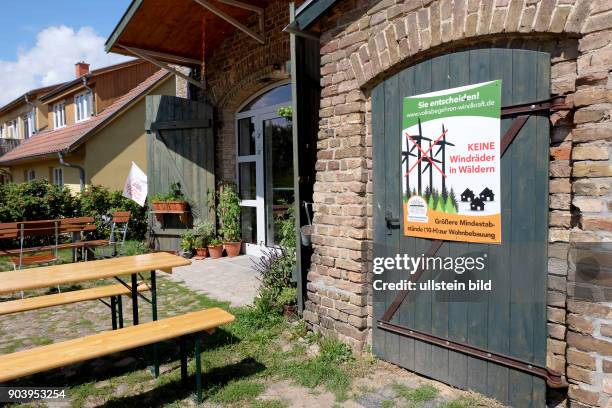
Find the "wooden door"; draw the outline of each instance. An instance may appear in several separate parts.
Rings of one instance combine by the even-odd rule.
[[[152,216],[150,222],[155,241],[156,249],[169,250],[179,250],[180,234],[191,226],[195,217],[207,218],[213,223],[215,219],[214,212],[209,208],[207,193],[215,190],[214,155],[214,146],[212,122],[213,110],[211,104],[170,96],[147,96],[146,103],[147,154],[148,158],[148,184],[149,198],[159,193],[168,193],[172,183],[178,182],[190,206],[188,215],[184,217],[172,214]]]
[[[408,295],[392,318],[392,323],[455,342],[515,358],[542,367],[546,365],[546,314],[549,120],[547,112],[540,112],[530,117],[502,157],[501,163],[502,209],[502,245],[489,245],[444,241],[437,252],[437,256],[450,257],[487,255],[488,260],[485,270],[478,273],[478,279],[492,279],[492,291],[467,296],[450,292],[413,292]],[[502,79],[502,107],[549,99],[550,57],[547,53],[517,49],[482,48],[463,51],[436,57],[406,69],[375,87],[372,92],[373,163],[374,179],[374,257],[393,257],[396,253],[418,256],[426,254],[432,245],[432,240],[404,237],[401,208],[401,102],[403,97],[498,79]],[[424,341],[376,328],[377,323],[396,297],[396,292],[374,290],[374,313],[373,350],[377,356],[419,373],[463,389],[470,389],[494,397],[503,403],[518,407],[545,406],[545,381],[538,376]],[[420,280],[451,280],[455,272],[425,271]],[[374,278],[393,283],[410,277],[406,274],[391,270]],[[513,116],[502,116],[501,135],[505,134],[513,120]],[[399,228],[388,227],[388,217],[400,220]]]

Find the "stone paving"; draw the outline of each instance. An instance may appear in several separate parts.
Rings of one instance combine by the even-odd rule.
[[[252,304],[259,285],[257,274],[252,267],[255,257],[246,255],[230,258],[226,257],[215,259],[193,260],[192,265],[175,269],[171,277],[172,280],[183,283],[188,288],[199,293],[203,293],[214,299],[230,302],[232,306],[244,306]]]

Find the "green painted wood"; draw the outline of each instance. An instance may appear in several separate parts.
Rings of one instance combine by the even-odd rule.
[[[164,215],[161,222],[152,216],[151,222],[160,233],[156,238],[157,248],[174,250],[179,249],[179,232],[191,227],[194,218],[203,217],[214,222],[214,213],[208,208],[207,193],[209,188],[214,189],[214,150],[212,127],[196,128],[156,129],[156,123],[178,122],[185,121],[204,124],[212,120],[212,106],[205,103],[174,97],[156,95],[147,97],[147,122],[150,128],[147,149],[149,161],[149,189],[151,196],[160,193],[167,193],[172,183],[179,182],[186,198],[190,203],[191,215],[186,223],[181,222],[178,215]]]
[[[373,148],[373,181],[374,195],[373,216],[375,221],[374,226],[374,233],[373,252],[382,256],[385,252],[386,228],[385,224],[386,192],[385,144],[385,102],[384,93],[385,85],[382,83],[372,90],[372,126]],[[387,332],[380,330],[373,324],[373,355],[386,359],[387,354],[385,349]],[[375,316],[382,316],[387,306],[385,294],[379,291],[373,291],[373,311]]]
[[[397,164],[401,159],[401,151],[397,147],[400,140],[400,123],[397,119],[400,115],[399,75],[396,75],[385,82],[385,114],[394,120],[385,120],[385,156],[386,160],[391,160]],[[400,185],[400,166],[387,166],[386,179],[386,199],[385,216],[390,216],[393,218],[400,218],[399,204],[401,200]],[[400,233],[400,229],[392,229],[387,231],[386,238],[386,247],[385,251],[388,257],[392,257],[399,252]],[[386,353],[390,356],[394,356],[391,362],[399,364],[400,352],[399,336],[386,336]],[[386,272],[393,281],[398,281],[401,279],[400,272],[396,270]],[[386,298],[386,308],[390,305],[393,300],[394,294],[390,292],[385,292]],[[393,321],[397,321],[398,315]]]
[[[466,297],[454,294],[411,293],[394,317],[394,322],[443,337],[545,365],[546,343],[546,273],[549,123],[545,113],[530,119],[502,159],[502,200],[508,205],[502,205],[502,245],[491,245],[460,243],[445,243],[438,252],[439,256],[459,256],[487,254],[489,266],[476,277],[494,280],[494,292]],[[415,256],[426,253],[431,244],[430,240],[405,237],[400,233],[398,243],[393,231],[387,231],[385,217],[387,210],[395,217],[402,212],[401,198],[397,197],[402,183],[398,155],[399,146],[400,102],[405,96],[502,78],[502,105],[522,103],[549,97],[550,56],[542,52],[494,48],[466,50],[431,59],[403,71],[374,88],[372,94],[374,195],[374,256],[394,256],[397,251]],[[545,384],[541,379],[482,360],[375,329],[373,333],[373,348],[377,356],[423,374],[461,388],[479,391],[512,406],[543,406],[545,398]],[[375,320],[379,319],[395,295],[373,291]],[[423,275],[422,279],[449,279],[457,277],[435,271]],[[393,271],[381,275],[385,281],[395,281],[406,277]],[[510,125],[512,118],[505,118],[501,124],[502,135]],[[396,108],[389,104],[396,99]]]
[[[297,28],[302,29],[306,29],[325,13],[337,0],[313,0],[307,4],[305,4],[303,8],[298,9],[297,14],[295,18],[295,23],[297,23]]]

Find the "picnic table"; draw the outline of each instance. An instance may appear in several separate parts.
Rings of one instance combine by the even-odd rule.
[[[163,252],[91,261],[82,263],[55,265],[22,270],[2,272],[0,282],[0,294],[4,294],[56,286],[110,278],[114,278],[130,289],[133,311],[133,324],[138,325],[138,296],[142,297],[148,301],[143,295],[138,292],[138,274],[150,272],[151,300],[153,320],[157,319],[156,269],[166,273],[171,273],[174,267],[190,265],[190,261],[180,257]],[[131,284],[124,282],[120,277],[124,275],[131,275]]]

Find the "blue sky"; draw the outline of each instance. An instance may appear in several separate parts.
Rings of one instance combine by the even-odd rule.
[[[104,53],[103,44],[129,5],[131,0],[30,0],[26,1],[0,0],[0,14],[3,18],[0,27],[0,106],[30,89],[72,79],[74,75],[74,63],[83,59],[95,68],[123,61],[125,57]]]

